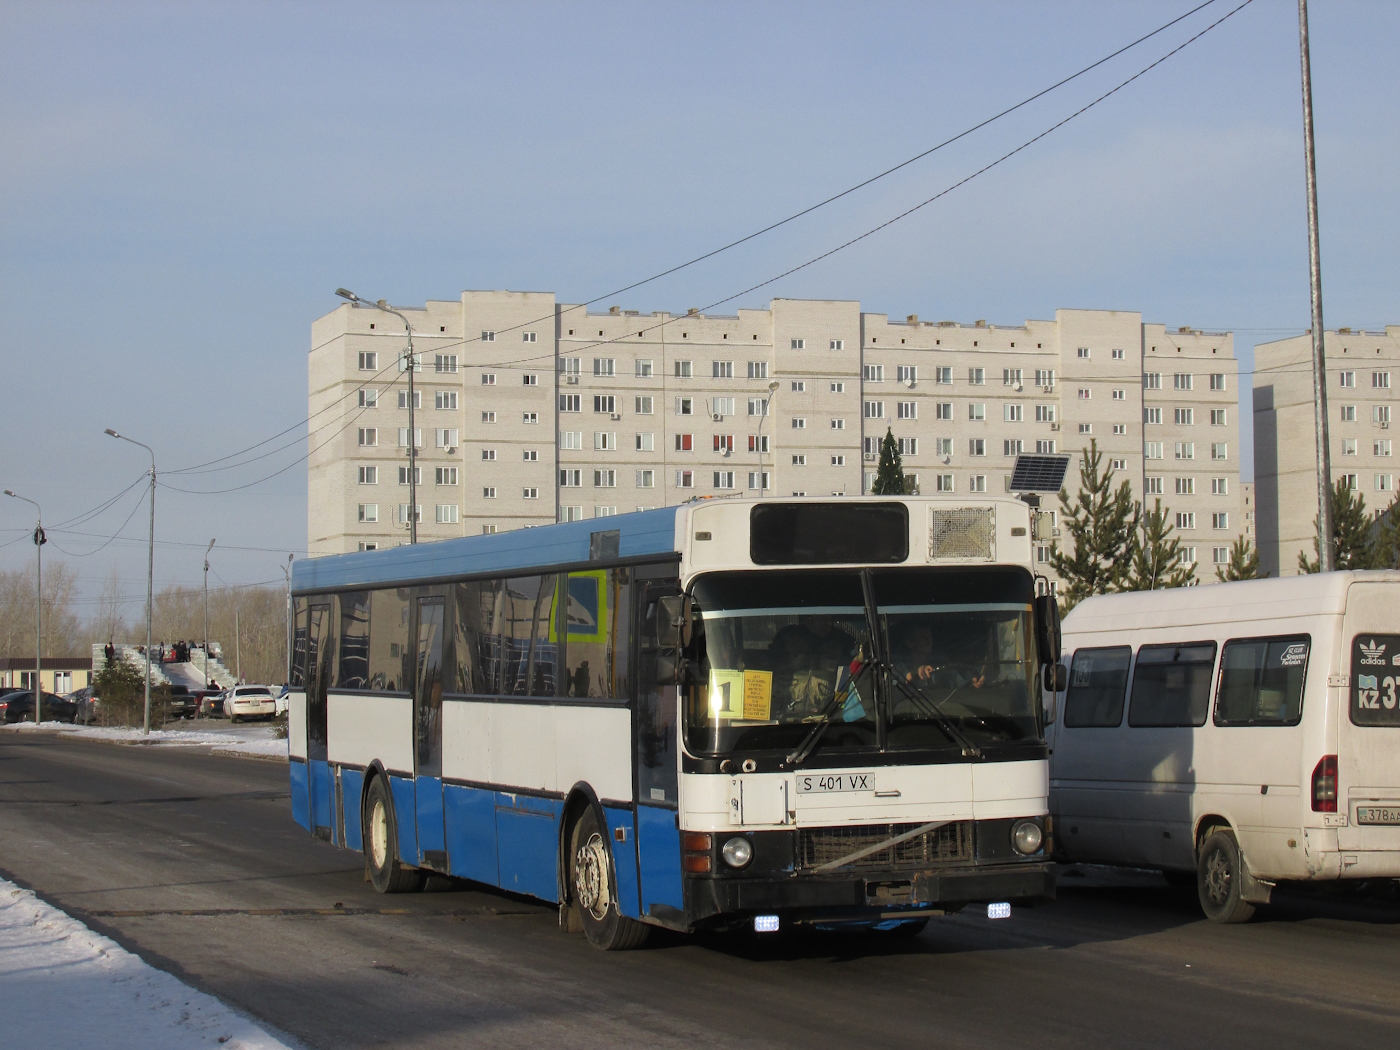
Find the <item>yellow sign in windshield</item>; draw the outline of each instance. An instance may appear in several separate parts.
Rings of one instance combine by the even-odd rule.
[[[771,718],[772,684],[773,676],[771,671],[712,669],[709,686],[709,705],[711,717],[720,720],[766,721]]]

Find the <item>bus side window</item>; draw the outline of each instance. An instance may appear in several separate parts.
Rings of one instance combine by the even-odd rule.
[[[1129,726],[1171,728],[1199,727],[1204,724],[1210,707],[1210,694],[1216,651],[1216,642],[1202,642],[1140,646],[1137,654],[1129,716]]]
[[[566,633],[566,696],[625,699],[632,693],[628,670],[630,660],[631,568],[619,567],[610,569],[593,569],[570,573],[567,578]]]
[[[339,600],[340,605],[341,637],[337,670],[333,684],[340,689],[367,689],[369,680],[370,591],[359,591],[341,594]]]
[[[657,601],[661,596],[677,594],[679,590],[674,580],[639,581],[638,679],[636,693],[638,801],[675,804],[677,800],[677,703],[675,685],[657,685],[657,660],[660,652],[656,630]]]
[[[293,657],[291,663],[291,687],[302,688],[305,684],[308,619],[308,603],[306,598],[297,598],[295,604],[295,612],[293,646]]]
[[[409,614],[408,591],[399,589],[376,590],[371,597],[368,672],[370,689],[382,691],[407,691],[409,682],[404,669],[412,666],[412,657],[409,651]]]
[[[1064,724],[1065,728],[1116,727],[1121,724],[1131,656],[1130,646],[1106,648],[1081,648],[1074,652],[1064,706]]]
[[[1310,636],[1297,636],[1226,641],[1222,652],[1221,673],[1214,715],[1214,724],[1227,726],[1278,725],[1296,725],[1300,719],[1305,676],[1310,645]]]
[[[513,578],[506,581],[501,607],[503,611],[501,648],[503,677],[500,689],[503,694],[557,697],[557,629],[554,617],[557,598],[557,576],[551,575]]]

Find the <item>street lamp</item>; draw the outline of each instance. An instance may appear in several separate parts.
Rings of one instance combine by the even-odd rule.
[[[207,579],[210,567],[208,557],[217,539],[211,539],[206,551],[203,563],[203,588],[204,592],[203,599],[204,606],[203,615],[204,622],[203,631],[203,656],[205,685],[206,691],[211,684],[209,674],[208,606],[207,593]]]
[[[292,646],[292,609],[291,586],[291,566],[294,558],[294,554],[289,553],[286,565],[283,569],[286,580],[286,617],[287,625],[286,634],[287,652],[285,682],[290,684],[291,674]]]
[[[373,302],[362,299],[345,288],[338,288],[335,294],[353,303],[370,306],[398,317],[405,325],[408,342],[407,354],[408,360],[408,409],[409,415],[408,444],[410,501],[409,516],[410,545],[417,543],[417,506],[416,498],[417,482],[415,414],[414,404],[416,359],[413,349],[411,325],[405,315],[388,305],[384,299]]]
[[[762,437],[763,430],[761,417],[759,430],[760,490],[761,499],[766,488],[766,479],[762,470],[763,460]],[[780,384],[775,380],[768,383],[768,398],[765,415],[772,415],[772,402]],[[776,446],[776,421],[772,428],[772,441]],[[774,467],[776,472],[776,449],[772,450]]]
[[[150,446],[120,434],[108,427],[104,432],[109,436],[143,447],[150,455],[151,461],[150,474],[150,517],[148,539],[148,588],[146,608],[147,618],[146,663],[143,732],[148,735],[150,727],[151,660],[152,638],[154,522],[154,509],[156,486],[156,467],[154,453]]]
[[[31,504],[36,507],[37,516],[33,537],[36,548],[36,659],[35,674],[33,683],[35,706],[34,719],[37,726],[41,721],[41,700],[42,694],[40,680],[42,645],[42,545],[47,541],[42,525],[42,511],[39,504],[6,488],[4,494]]]

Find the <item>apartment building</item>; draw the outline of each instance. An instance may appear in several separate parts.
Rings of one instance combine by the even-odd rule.
[[[1017,453],[1078,452],[1095,439],[1108,464],[1148,503],[1160,496],[1205,579],[1244,528],[1238,468],[1237,372],[1231,335],[1145,323],[1135,311],[1058,310],[1054,319],[1014,326],[925,320],[862,312],[855,301],[772,300],[768,308],[721,316],[612,309],[597,314],[542,293],[466,291],[459,302],[433,302],[409,311],[419,366],[414,375],[420,541],[612,514],[720,495],[860,495],[873,485],[880,441],[889,429],[900,442],[904,468],[924,493],[1006,492]],[[407,378],[402,325],[390,314],[346,304],[312,324],[309,546],[314,555],[404,542],[409,518]]]
[[[1261,570],[1273,575],[1297,574],[1299,552],[1314,558],[1317,506],[1315,423],[1311,333],[1255,346],[1254,410],[1256,521]],[[1330,454],[1333,485],[1340,481],[1360,492],[1368,511],[1384,510],[1393,502],[1400,468],[1396,463],[1391,421],[1397,417],[1397,389],[1400,385],[1400,326],[1389,325],[1383,332],[1354,331],[1346,327],[1324,333]]]

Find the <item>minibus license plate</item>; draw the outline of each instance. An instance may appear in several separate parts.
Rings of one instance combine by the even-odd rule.
[[[1385,806],[1357,806],[1357,823],[1369,825],[1400,825],[1400,805],[1389,805]]]
[[[866,791],[873,791],[875,787],[875,779],[872,772],[835,774],[829,773],[799,774],[796,779],[798,793],[812,793]]]

